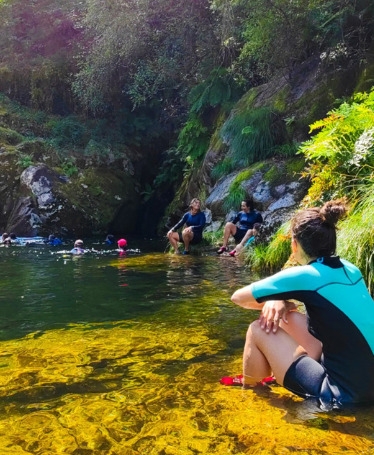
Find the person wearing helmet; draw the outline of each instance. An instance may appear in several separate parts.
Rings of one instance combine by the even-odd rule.
[[[126,254],[126,251],[127,243],[126,239],[120,238],[117,243],[118,247],[118,252],[119,250],[120,255],[122,255]]]
[[[80,255],[80,254],[84,254],[86,251],[83,247],[83,240],[77,239],[74,244],[74,248],[70,251],[71,254]]]

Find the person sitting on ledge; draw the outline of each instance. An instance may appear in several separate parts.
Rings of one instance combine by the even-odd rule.
[[[202,239],[202,235],[206,222],[206,218],[204,212],[201,211],[201,203],[199,199],[195,198],[191,200],[190,209],[174,227],[168,231],[167,236],[172,247],[173,247],[175,254],[179,254],[178,243],[184,243],[184,249],[183,254],[186,255],[190,254],[189,246],[191,245],[200,243]],[[186,226],[181,233],[177,232],[179,228],[180,228],[186,224]]]
[[[241,206],[241,211],[236,214],[229,222],[227,222],[224,228],[223,242],[222,246],[218,249],[217,253],[221,254],[229,250],[227,246],[231,235],[234,237],[236,243],[238,243],[242,240],[249,229],[253,229],[254,223],[262,223],[263,221],[262,215],[254,209],[253,199],[249,199],[251,200],[242,201]]]
[[[241,242],[236,245],[235,249],[230,252],[229,255],[233,257],[240,255],[244,249],[246,247],[252,242],[256,239],[255,238],[258,234],[261,227],[261,223],[254,223],[253,229],[248,229],[248,230],[245,235],[241,241]]]

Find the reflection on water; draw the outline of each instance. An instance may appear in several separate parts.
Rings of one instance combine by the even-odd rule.
[[[251,391],[221,386],[218,382],[221,376],[240,372],[242,347],[247,326],[256,314],[234,306],[229,299],[233,290],[252,280],[248,272],[237,260],[213,255],[178,257],[154,250],[148,244],[141,249],[142,253],[120,258],[114,253],[92,255],[76,258],[45,248],[34,249],[16,248],[0,249],[2,272],[0,299],[2,314],[0,330],[0,454],[144,455],[247,454],[374,454],[374,423],[372,409],[323,414],[279,386]]]

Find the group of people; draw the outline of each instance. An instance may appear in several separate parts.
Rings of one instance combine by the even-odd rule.
[[[95,251],[93,250],[88,250],[84,248],[84,244],[83,240],[79,239],[78,239],[74,242],[74,246],[72,250],[70,250],[70,253],[74,255],[81,255],[86,253],[89,251]],[[121,256],[126,254],[127,250],[127,240],[123,238],[120,238],[117,242],[117,250],[120,255]],[[108,234],[108,235],[105,240],[105,244],[109,245],[113,245],[116,243],[115,240],[114,236],[112,234]]]
[[[236,248],[229,253],[232,256],[236,256],[252,241],[258,233],[263,222],[262,215],[254,209],[254,204],[252,199],[241,202],[241,210],[232,217],[226,224],[224,228],[223,239],[223,244],[216,253],[221,254],[228,251],[228,243],[231,236],[233,237],[236,243]],[[167,232],[167,237],[173,249],[175,254],[180,254],[179,247],[179,243],[184,245],[183,255],[190,255],[190,245],[199,244],[203,237],[203,230],[206,224],[206,218],[204,213],[201,209],[201,202],[198,198],[193,198],[189,206],[189,211],[185,213],[178,223]],[[183,226],[187,226],[180,231]]]
[[[8,234],[7,232],[4,232],[1,237],[1,243],[6,246],[8,246],[15,242],[16,238],[17,238],[15,234],[13,233]]]
[[[291,220],[291,254],[298,265],[286,268],[273,275],[250,284],[234,292],[230,300],[244,309],[259,310],[259,318],[249,325],[244,346],[242,374],[222,378],[221,383],[227,385],[239,385],[246,389],[275,382],[301,397],[314,400],[318,406],[326,410],[336,409],[357,404],[374,404],[374,303],[360,271],[356,266],[336,255],[337,241],[337,223],[346,214],[348,207],[344,198],[327,202],[321,208],[309,208],[297,212]],[[243,201],[239,212],[224,226],[223,243],[217,254],[227,253],[229,238],[233,237],[237,245],[229,254],[235,255],[257,236],[263,220],[261,214],[254,210],[252,201]],[[178,254],[178,243],[184,243],[184,254],[189,254],[189,245],[201,242],[205,219],[199,199],[192,199],[189,212],[166,234],[176,254]],[[180,234],[177,230],[186,224]]]
[[[51,234],[46,238],[41,237],[35,238],[27,238],[25,245],[31,246],[38,240],[38,245],[60,246],[63,245],[62,240],[57,237],[53,234]],[[114,235],[108,234],[105,240],[105,244],[109,245],[113,245],[117,244],[119,254],[122,255],[126,254],[127,250],[127,239],[121,238],[116,242]],[[70,252],[73,255],[81,255],[89,251],[93,251],[85,248],[83,240],[78,239],[74,241],[74,245]],[[1,237],[0,242],[2,244],[5,246],[9,246],[13,244],[17,244],[18,240],[20,240],[14,233],[10,234],[4,232]],[[20,239],[26,239],[25,237]]]

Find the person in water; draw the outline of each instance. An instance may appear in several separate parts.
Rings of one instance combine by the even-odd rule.
[[[108,234],[105,240],[105,244],[110,245],[114,245],[115,243],[115,239],[114,235],[110,234]]]
[[[1,241],[4,246],[8,246],[11,245],[12,241],[8,233],[6,232],[5,232],[2,234]]]
[[[127,240],[122,238],[120,239],[119,239],[117,243],[118,247],[118,252],[119,250],[120,255],[124,255],[126,254]]]
[[[83,246],[84,246],[83,240],[79,239],[77,240],[76,240],[74,244],[74,248],[70,251],[71,254],[78,255],[84,254],[86,251]]]
[[[217,253],[222,254],[228,250],[228,243],[231,236],[234,238],[236,243],[239,243],[244,237],[249,229],[253,229],[254,223],[262,223],[263,221],[262,215],[254,209],[254,204],[252,199],[241,202],[241,210],[228,222],[226,224],[224,228],[223,241],[222,246],[218,249]]]
[[[346,405],[374,403],[374,304],[359,269],[349,262],[336,256],[336,223],[346,212],[345,200],[328,201],[320,208],[310,208],[297,213],[291,221],[291,245],[293,257],[300,266],[291,267],[236,291],[232,296],[232,301],[245,309],[261,309],[261,317],[250,325],[247,333],[243,356],[243,372],[242,383],[245,388],[253,387],[265,377],[273,374],[277,382],[300,397],[316,400],[323,409],[341,408]],[[306,314],[296,311],[295,303],[291,299],[304,303]]]
[[[51,236],[50,234],[46,243],[49,245],[54,246],[60,246],[62,243],[62,241],[54,235],[52,233]]]
[[[190,246],[201,242],[203,236],[203,232],[206,222],[206,218],[204,212],[201,211],[201,203],[199,199],[193,198],[190,203],[189,210],[173,228],[168,231],[167,236],[172,247],[173,247],[175,254],[179,254],[179,243],[184,243],[184,249],[183,254],[185,255],[190,254]],[[187,225],[181,232],[177,232],[182,226]]]
[[[240,243],[237,244],[234,250],[230,251],[229,255],[233,257],[238,256],[243,251],[245,247],[255,240],[255,238],[258,234],[261,227],[261,223],[254,223],[253,228],[254,229],[248,229],[248,230],[243,238]]]

